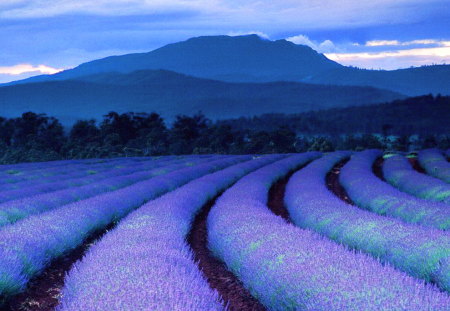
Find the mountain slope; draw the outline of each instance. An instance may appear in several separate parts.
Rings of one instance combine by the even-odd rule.
[[[185,41],[167,45],[151,52],[109,57],[82,64],[76,68],[53,75],[43,75],[11,83],[11,84],[72,79],[94,74],[109,72],[129,73],[138,70],[161,69],[169,70],[197,77],[232,82],[260,82],[291,81],[321,84],[370,86],[387,89],[411,96],[432,93],[438,93],[450,95],[450,65],[441,65],[388,71],[364,70],[343,66],[327,58],[308,47],[283,40],[272,41],[263,39],[255,35],[233,37],[225,36],[196,37]]]
[[[450,95],[450,65],[435,65],[389,71],[383,70],[368,70],[346,67],[333,70],[313,76],[307,79],[303,79],[303,82],[322,84],[372,86],[378,88],[388,89],[412,96],[428,94],[439,94]]]
[[[130,111],[143,112],[157,112],[170,119],[179,114],[193,114],[202,110],[209,118],[217,119],[250,116],[273,112],[292,113],[336,107],[341,107],[384,102],[404,97],[398,93],[367,87],[328,86],[290,82],[256,83],[230,83],[196,78],[171,72],[146,70],[127,74],[115,73],[105,73],[81,77],[76,80],[52,81],[13,85],[0,87],[0,104],[3,116],[16,116],[26,111],[43,112],[57,117],[67,124],[81,118],[98,118],[109,111],[126,112]]]
[[[40,81],[60,79],[70,79],[102,72],[114,72],[129,73],[137,70],[154,69],[164,69],[198,77],[223,80],[234,82],[262,82],[286,80],[294,81],[303,79],[319,72],[325,72],[342,66],[326,58],[309,47],[295,44],[285,40],[272,41],[263,39],[255,35],[233,37],[227,36],[217,36],[197,37],[181,42],[170,44],[150,52],[108,57],[83,64],[71,70],[67,70],[56,75],[35,77],[24,81]]]

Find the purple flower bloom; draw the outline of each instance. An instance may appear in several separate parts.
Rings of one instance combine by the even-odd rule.
[[[289,224],[269,211],[266,204],[269,189],[271,184],[305,160],[300,157],[296,162],[291,159],[282,160],[251,173],[239,181],[219,198],[208,217],[208,237],[210,247],[217,257],[224,261],[230,270],[237,275],[250,292],[270,310],[412,310],[450,310],[450,297],[436,288],[409,276],[366,255],[351,251],[310,231],[301,229]]]

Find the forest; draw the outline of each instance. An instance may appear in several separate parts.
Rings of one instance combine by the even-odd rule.
[[[121,113],[111,112],[105,115],[99,123],[94,120],[79,120],[70,128],[64,128],[58,119],[42,114],[27,112],[16,118],[0,118],[0,164],[67,159],[98,158],[112,157],[176,155],[185,154],[252,154],[285,153],[311,151],[358,150],[372,148],[401,151],[412,151],[424,148],[436,147],[444,149],[450,148],[450,97],[428,95],[384,104],[317,111],[293,115],[272,114],[249,118],[212,121],[200,112],[192,115],[179,115],[169,124],[158,113]]]

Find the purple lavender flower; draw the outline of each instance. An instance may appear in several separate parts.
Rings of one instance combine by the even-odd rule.
[[[269,165],[250,174],[243,178],[221,196],[211,211],[208,218],[208,244],[217,257],[224,261],[230,270],[238,276],[246,288],[270,310],[387,310],[450,310],[450,297],[433,286],[428,285],[366,255],[351,251],[310,231],[301,229],[289,224],[269,211],[266,205],[270,185],[296,166],[288,159]]]
[[[429,149],[420,151],[418,155],[418,159],[420,164],[425,170],[428,174],[432,176],[440,179],[450,184],[450,164],[439,149]]]

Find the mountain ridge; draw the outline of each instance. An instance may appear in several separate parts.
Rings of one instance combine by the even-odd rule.
[[[52,75],[42,75],[23,80],[15,81],[7,85],[53,80],[66,80],[103,72],[115,72],[128,73],[138,70],[152,70],[163,69],[200,78],[231,82],[264,82],[287,81],[311,83],[317,84],[371,86],[377,88],[386,89],[411,96],[423,95],[428,93],[450,95],[450,65],[435,65],[394,70],[370,70],[344,66],[329,59],[325,56],[304,45],[298,45],[283,39],[273,41],[261,38],[256,35],[234,36],[208,36],[196,37],[183,41],[169,44],[149,52],[112,56],[84,63],[74,68]]]

